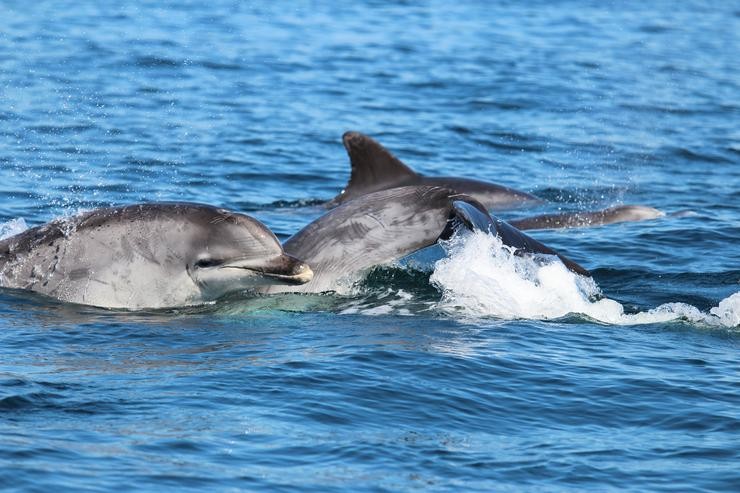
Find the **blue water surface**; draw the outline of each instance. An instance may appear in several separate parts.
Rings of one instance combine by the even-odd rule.
[[[705,314],[740,290],[740,7],[734,2],[608,2],[581,0],[546,2],[328,2],[176,2],[8,1],[0,5],[0,224],[22,217],[29,226],[98,206],[160,200],[197,201],[246,212],[263,221],[283,240],[325,211],[320,204],[343,189],[350,172],[340,135],[351,129],[371,134],[419,172],[485,179],[530,192],[546,200],[546,211],[594,209],[624,203],[647,204],[669,214],[655,221],[532,234],[590,268],[603,294],[639,314],[665,303],[684,303]],[[353,296],[237,298],[194,310],[130,313],[67,305],[17,291],[0,291],[0,489],[26,491],[185,491],[737,491],[740,487],[740,328],[684,316],[669,322],[615,325],[574,314],[552,320],[499,318],[438,309],[441,293],[426,274],[392,267],[374,271]]]

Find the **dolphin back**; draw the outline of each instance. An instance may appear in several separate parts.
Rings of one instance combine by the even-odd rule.
[[[344,133],[342,140],[351,162],[351,174],[350,179],[344,190],[327,205],[334,206],[369,193],[390,188],[416,184],[420,181],[421,177],[384,147],[370,137],[360,133],[351,131]]]
[[[491,232],[499,235],[505,243],[524,253],[538,253],[558,256],[572,271],[588,276],[585,269],[500,220],[491,217],[481,203],[470,197],[445,188],[419,185],[389,189],[368,194],[340,205],[308,225],[285,242],[283,248],[288,254],[299,258],[311,266],[315,274],[313,280],[290,291],[317,292],[335,290],[341,278],[351,279],[368,268],[395,261],[418,250],[433,245],[440,239],[446,239],[460,226]],[[271,287],[270,292],[286,291],[281,287]]]
[[[462,225],[471,230],[479,230],[497,235],[504,245],[514,248],[517,254],[540,254],[557,256],[570,271],[585,276],[590,276],[590,272],[575,262],[522,232],[510,224],[489,214],[485,209],[481,210],[475,203],[456,200],[452,203],[455,214],[453,221],[459,221]]]
[[[382,145],[370,137],[358,132],[346,132],[343,136],[343,142],[351,163],[351,174],[350,179],[344,190],[326,205],[333,207],[346,201],[355,199],[365,194],[396,187],[416,185],[438,186],[457,191],[474,198],[489,208],[507,208],[525,203],[539,202],[538,198],[530,194],[497,184],[465,178],[453,177],[427,177],[415,172]]]
[[[521,230],[572,228],[597,226],[625,222],[649,220],[664,216],[663,212],[654,208],[640,205],[621,205],[597,211],[580,211],[540,215],[511,220],[510,224]]]
[[[418,250],[434,244],[448,229],[448,221],[453,214],[451,197],[474,201],[445,188],[424,186],[409,186],[389,189],[367,194],[336,207],[305,227],[286,241],[283,246],[286,253],[301,259],[311,266],[315,274],[311,282],[298,287],[297,291],[320,292],[335,289],[338,280],[355,275],[373,266],[392,262]],[[270,292],[283,291],[280,287],[270,288]]]

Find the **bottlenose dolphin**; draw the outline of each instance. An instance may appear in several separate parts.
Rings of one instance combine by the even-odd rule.
[[[327,204],[332,207],[371,192],[402,186],[417,185],[433,185],[445,187],[470,196],[482,203],[486,208],[495,210],[520,205],[542,203],[540,199],[528,193],[492,183],[458,177],[427,177],[415,172],[375,140],[361,133],[351,131],[345,133],[342,138],[351,163],[351,177],[344,190]],[[540,215],[511,221],[518,229],[551,229],[602,225],[628,221],[639,221],[664,216],[662,212],[650,207],[635,205],[613,207],[598,211],[576,212]]]
[[[429,185],[449,188],[472,197],[490,209],[509,207],[528,202],[535,203],[542,201],[528,193],[500,185],[471,179],[451,177],[427,177],[413,171],[375,140],[360,132],[344,132],[342,139],[351,163],[351,174],[348,184],[333,200],[329,202],[329,206],[335,206],[368,193],[396,187],[416,185]]]
[[[205,205],[186,203],[152,203],[94,210],[74,217],[54,221],[0,241],[0,286],[34,291],[64,301],[110,308],[136,309],[176,307],[203,303],[235,291],[258,288],[270,284],[300,284],[310,280],[313,272],[305,263],[285,253],[274,234],[260,222],[248,216]]]
[[[354,281],[361,272],[371,267],[392,262],[449,237],[457,225],[488,231],[501,237],[503,243],[514,248],[521,254],[538,254],[557,255],[570,270],[583,275],[590,275],[587,270],[502,221],[491,217],[484,206],[474,198],[443,187],[429,186],[406,186],[373,192],[345,202],[312,222],[283,243],[284,252],[308,262],[314,271],[314,279],[301,286],[271,286],[264,289],[268,292],[321,292],[335,290],[343,279]]]

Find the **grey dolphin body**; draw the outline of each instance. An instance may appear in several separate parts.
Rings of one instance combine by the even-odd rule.
[[[500,185],[471,179],[451,177],[427,177],[413,171],[379,143],[370,137],[358,132],[346,132],[342,138],[351,162],[351,176],[346,188],[330,202],[329,206],[334,206],[368,193],[396,187],[419,185],[439,186],[449,188],[472,197],[490,209],[510,207],[529,202],[534,203],[541,202],[538,198],[530,194]]]
[[[489,209],[500,209],[520,205],[541,203],[540,199],[530,194],[500,185],[471,179],[452,177],[427,177],[417,173],[407,166],[375,140],[359,132],[346,132],[343,136],[343,142],[351,161],[351,176],[346,188],[330,202],[328,206],[334,206],[371,192],[397,187],[413,185],[434,185],[449,188],[472,197]],[[665,214],[654,208],[636,205],[622,205],[598,211],[572,212],[534,216],[510,221],[519,229],[546,229],[594,226],[629,221],[640,221],[660,217]]]
[[[248,216],[205,205],[182,203],[157,203],[98,209],[72,218],[57,220],[0,241],[0,286],[34,291],[64,301],[113,308],[135,309],[175,307],[203,303],[230,292],[273,284],[299,284],[311,280],[312,270],[302,262],[285,254],[277,239],[263,224]]]
[[[510,224],[520,230],[565,228],[569,228],[595,226],[623,222],[640,221],[654,219],[666,215],[661,211],[651,207],[636,205],[622,205],[596,211],[571,212],[552,214],[546,214],[518,219],[509,220]]]
[[[505,244],[513,247],[523,254],[527,253],[557,255],[572,271],[589,276],[584,268],[503,222],[492,218],[481,203],[470,197],[445,188],[432,186],[407,186],[373,192],[348,201],[328,212],[302,229],[283,244],[285,252],[302,259],[314,268],[314,278],[303,286],[272,286],[265,289],[269,292],[319,292],[335,290],[344,278],[354,281],[353,277],[373,266],[392,262],[450,236],[456,225],[463,225],[469,228],[490,231],[500,236]]]

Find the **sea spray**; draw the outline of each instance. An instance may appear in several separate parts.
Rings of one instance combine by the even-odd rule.
[[[571,314],[582,314],[600,322],[618,325],[656,323],[681,319],[714,326],[733,327],[740,325],[740,291],[722,301],[707,314],[693,306],[682,303],[668,303],[644,312],[626,315],[623,304],[603,296],[594,280],[577,275],[568,270],[556,257],[540,256],[518,256],[497,237],[481,232],[462,232],[442,244],[447,255],[436,263],[429,281],[443,293],[437,306],[441,311],[471,317],[491,317],[505,319],[555,319]]]
[[[19,234],[28,229],[28,226],[23,218],[16,218],[0,224],[0,240]]]
[[[717,307],[713,307],[710,311],[711,316],[716,317],[720,324],[727,327],[736,327],[740,326],[740,292],[737,292],[721,301]]]

